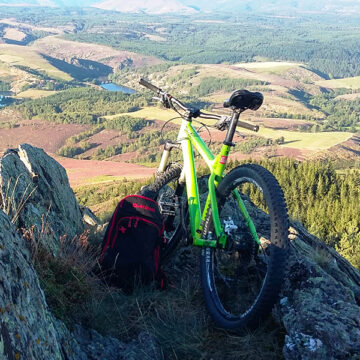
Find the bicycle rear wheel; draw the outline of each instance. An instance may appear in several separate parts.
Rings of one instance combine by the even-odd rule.
[[[166,263],[170,258],[176,249],[182,238],[186,237],[186,233],[184,230],[185,225],[183,223],[186,217],[186,201],[184,197],[184,186],[178,183],[182,168],[179,164],[171,164],[165,171],[155,178],[154,182],[141,191],[142,193],[151,197],[159,204],[160,210],[163,216],[165,228],[164,231],[164,235],[166,239],[166,245],[162,251],[161,256],[161,262]]]
[[[286,263],[288,240],[288,216],[282,190],[274,176],[260,165],[248,164],[233,169],[220,183],[217,190],[220,221],[228,235],[228,239],[226,249],[210,248],[203,248],[201,254],[201,277],[203,292],[208,311],[218,326],[231,330],[235,330],[245,327],[256,327],[260,321],[268,315],[277,299],[283,281]],[[235,188],[238,191],[255,226],[256,232],[251,232],[234,193]],[[203,230],[203,238],[214,232],[211,210],[208,211]],[[261,245],[256,244],[255,237],[260,241]]]

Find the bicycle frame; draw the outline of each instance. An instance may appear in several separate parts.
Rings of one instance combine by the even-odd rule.
[[[181,179],[185,178],[186,183],[187,195],[191,233],[194,245],[204,247],[220,247],[225,248],[227,239],[227,235],[224,230],[220,222],[215,190],[221,180],[224,176],[225,169],[231,146],[223,143],[220,153],[215,157],[193,126],[190,119],[183,119],[178,135],[177,142],[181,144],[184,165]],[[205,161],[210,170],[210,175],[208,183],[209,193],[202,213],[201,209],[194,157],[194,147]],[[249,215],[238,191],[234,190],[234,195],[251,233],[255,241],[260,244],[255,227]],[[210,205],[215,233],[215,238],[202,239],[202,228]],[[158,172],[165,171],[171,148],[165,147],[159,166]]]

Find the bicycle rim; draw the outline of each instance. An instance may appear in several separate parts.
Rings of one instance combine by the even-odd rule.
[[[201,261],[203,290],[208,309],[217,324],[228,329],[235,329],[247,326],[254,326],[270,312],[279,292],[284,272],[286,255],[288,222],[286,208],[281,189],[276,180],[268,171],[256,165],[248,165],[233,169],[218,187],[219,199],[219,215],[221,223],[228,234],[227,249],[204,248],[202,252]],[[236,188],[255,226],[256,232],[251,232],[234,192]],[[213,231],[211,214],[208,214],[205,224],[205,232]]]

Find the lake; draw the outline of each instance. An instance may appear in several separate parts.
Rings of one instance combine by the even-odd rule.
[[[106,90],[111,91],[120,91],[127,94],[131,94],[136,92],[136,91],[130,88],[123,86],[118,85],[113,83],[108,83],[104,84],[99,85]]]

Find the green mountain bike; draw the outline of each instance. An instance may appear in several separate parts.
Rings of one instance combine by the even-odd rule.
[[[175,249],[183,238],[188,243],[202,248],[200,262],[202,288],[208,311],[218,326],[230,330],[256,326],[271,310],[278,297],[284,277],[287,256],[288,238],[288,215],[282,190],[274,176],[267,169],[255,164],[247,164],[235,168],[225,175],[226,165],[237,126],[256,131],[259,127],[239,121],[240,114],[247,109],[256,110],[262,105],[263,97],[261,93],[237,89],[223,105],[233,111],[231,117],[204,113],[198,109],[189,107],[169,94],[144,79],[140,79],[140,84],[155,92],[163,105],[176,111],[183,119],[176,141],[166,141],[154,182],[145,188],[145,192],[153,194],[159,205],[165,220],[165,234],[168,244],[164,252],[165,260]],[[220,153],[215,156],[192,125],[193,118],[200,118],[217,120],[214,127],[219,130],[227,131]],[[201,156],[211,171],[207,182],[207,192],[200,196],[194,158],[194,148]],[[169,155],[175,148],[183,151],[183,165],[169,163]]]

